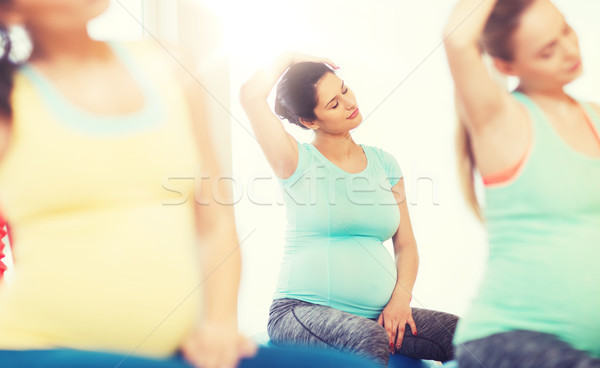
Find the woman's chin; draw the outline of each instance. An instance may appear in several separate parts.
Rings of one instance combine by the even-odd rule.
[[[357,127],[361,125],[363,121],[363,118],[361,114],[359,112],[359,115],[355,118],[353,122],[355,125],[355,127]]]
[[[362,123],[362,119],[357,119],[357,121],[353,122],[353,124],[350,128],[349,130],[351,131],[359,127]]]
[[[568,74],[568,75],[565,79],[565,85],[569,84],[575,81],[581,77],[584,71],[584,69],[582,65],[580,65],[576,70]]]

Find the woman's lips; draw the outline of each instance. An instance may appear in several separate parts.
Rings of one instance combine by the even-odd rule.
[[[570,72],[574,72],[578,70],[581,65],[581,60],[580,60],[574,64],[569,70]]]
[[[359,110],[357,107],[354,111],[347,119],[352,119],[356,118],[359,112]]]

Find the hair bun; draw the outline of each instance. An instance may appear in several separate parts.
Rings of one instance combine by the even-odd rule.
[[[274,110],[279,117],[303,128],[307,129],[299,120],[304,119],[308,121],[313,121],[317,118],[314,111],[318,100],[316,85],[322,77],[328,73],[334,73],[332,69],[325,64],[312,62],[303,62],[292,65],[283,75],[277,86]]]
[[[294,115],[284,104],[284,102],[279,93],[275,100],[274,109],[275,112],[278,117],[283,120],[287,120],[291,123],[295,123],[295,119],[297,119]]]

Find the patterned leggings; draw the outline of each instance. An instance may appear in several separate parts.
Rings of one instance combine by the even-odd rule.
[[[460,368],[596,368],[600,368],[600,360],[593,358],[585,352],[577,350],[552,335],[531,331],[518,330],[504,333],[500,333],[484,338],[467,342],[457,347],[457,358]]]
[[[268,333],[271,340],[275,345],[291,346],[298,345],[332,349],[371,358],[386,366],[389,358],[389,340],[385,329],[375,321],[326,306],[313,304],[298,300],[285,298],[274,300],[270,310],[268,326]],[[451,314],[423,309],[413,308],[412,315],[418,330],[418,335],[413,335],[410,326],[406,326],[404,338],[401,347],[397,353],[413,358],[446,361],[453,358],[453,348],[452,341],[458,318]]]

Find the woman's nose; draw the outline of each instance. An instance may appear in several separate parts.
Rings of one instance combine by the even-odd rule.
[[[351,110],[355,108],[356,102],[355,100],[345,96],[343,102],[346,109],[347,110]]]
[[[579,56],[579,46],[577,41],[573,40],[568,40],[564,45],[564,54],[566,58],[571,59],[577,59]]]

